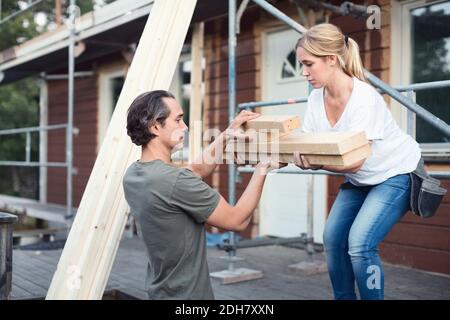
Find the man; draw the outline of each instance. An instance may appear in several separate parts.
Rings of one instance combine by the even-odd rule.
[[[169,92],[159,90],[142,94],[135,99],[128,111],[127,124],[127,131],[133,143],[142,147],[141,158],[130,166],[125,174],[123,183],[127,202],[136,218],[148,253],[147,287],[149,299],[214,299],[210,281],[206,255],[205,223],[222,229],[238,231],[245,229],[260,198],[266,174],[273,166],[269,163],[259,163],[244,193],[235,206],[231,206],[222,196],[201,180],[212,173],[218,163],[204,159],[222,159],[221,154],[227,141],[241,135],[238,130],[245,121],[256,118],[259,114],[247,111],[243,111],[235,118],[226,131],[221,133],[204,151],[200,158],[186,168],[178,168],[171,163],[171,153],[182,147],[184,134],[187,128],[183,120],[183,112],[181,107]]]

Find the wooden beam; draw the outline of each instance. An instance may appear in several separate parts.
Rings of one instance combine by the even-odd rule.
[[[272,142],[279,141],[280,138],[290,134],[292,132],[280,132],[280,130],[275,129],[269,130],[261,129],[257,131],[251,129],[243,132],[245,134],[251,137],[257,137],[257,138],[260,143],[263,141],[268,142]]]
[[[363,159],[365,159],[371,155],[371,147],[369,143],[363,146],[349,152],[343,155],[304,155],[311,165],[320,165],[343,166],[347,166],[352,165]],[[292,153],[278,153],[280,154],[262,153],[236,152],[235,154],[227,152],[224,157],[225,160],[230,160],[235,162],[238,164],[255,164],[261,161],[266,161],[270,160],[282,163],[294,163],[294,158]]]
[[[195,159],[202,151],[202,102],[203,98],[202,81],[202,73],[203,75],[202,63],[204,55],[204,22],[194,24],[191,48],[192,46],[192,61],[191,84],[191,91],[189,117],[189,163],[193,163]]]
[[[252,153],[238,152],[234,153],[226,152],[223,157],[224,157],[224,163],[231,163],[233,162],[239,165],[250,164],[256,164],[261,161],[274,161],[282,163],[294,163],[293,154],[281,154],[259,153]]]
[[[273,115],[262,115],[257,118],[249,121],[244,125],[244,129],[247,130],[253,129],[254,130],[279,130],[280,133],[288,133],[300,127],[300,120],[298,116],[293,116],[279,115],[281,116]]]
[[[313,165],[321,165],[342,166],[349,166],[354,164],[361,160],[365,159],[371,155],[371,147],[369,143],[363,146],[342,155],[306,155],[308,162]]]
[[[276,150],[276,153],[290,153],[298,151],[304,154],[341,155],[369,143],[364,132],[327,132],[325,133],[294,133],[281,137],[279,141],[265,143],[258,140],[258,150]]]
[[[258,131],[257,134],[249,135],[253,138],[251,142],[234,141],[229,143],[226,148],[227,151],[258,152],[281,153],[286,153],[301,152],[302,154],[331,155],[341,155],[365,145],[368,143],[365,132],[337,132],[315,133],[293,133],[283,136],[279,140],[271,141],[267,141],[263,135],[262,137]]]
[[[127,204],[124,198],[122,183],[123,174],[130,164],[140,158],[140,149],[132,144],[126,133],[126,116],[128,108],[137,95],[150,90],[169,88],[197,0],[174,0],[170,1],[156,0],[153,5],[121,93],[84,193],[77,213],[48,292],[47,299],[101,299],[127,219]]]

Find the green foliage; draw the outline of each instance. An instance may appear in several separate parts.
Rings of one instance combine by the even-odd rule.
[[[23,13],[17,17],[13,19],[7,21],[0,26],[0,51],[8,48],[17,44],[21,41],[33,38],[34,36],[38,35],[37,28],[33,16],[33,12],[29,11]],[[5,9],[5,4],[9,4],[14,1],[6,1],[2,8],[2,17],[5,17],[14,12],[18,11],[17,1],[13,2],[17,4],[14,7],[8,6]]]
[[[11,129],[15,128],[39,126],[39,113],[38,102],[39,96],[38,87],[34,79],[28,78],[11,84],[0,87],[0,129]],[[25,156],[25,134],[14,134],[16,135],[0,136],[0,148],[1,160],[9,160],[13,161],[24,160]],[[38,149],[37,146],[33,143],[32,149],[36,155]],[[33,133],[32,137],[35,143],[39,133]]]
[[[39,89],[36,79],[28,78],[12,84],[0,86],[0,130],[7,129],[39,126]],[[45,0],[0,25],[0,51],[4,50],[24,42],[48,30],[55,18],[55,0]],[[24,197],[38,198],[38,177],[39,169],[35,167],[0,166],[0,194],[7,194]],[[0,136],[0,160],[19,161],[25,160],[25,152],[26,134],[14,134],[16,135]],[[2,19],[21,10],[20,3],[25,1],[2,0]],[[31,161],[38,161],[39,139],[38,132],[31,134]],[[80,14],[82,15],[94,9],[95,0],[77,0],[76,4],[80,9]],[[44,25],[38,25],[35,21],[36,14],[45,14],[48,22]],[[70,0],[61,0],[61,11],[63,18],[67,16],[67,11]],[[101,1],[106,4],[115,0]]]
[[[36,126],[39,126],[38,87],[34,79],[27,78],[8,85],[0,86],[0,129],[7,129]],[[0,166],[0,193],[24,197],[37,198],[38,194],[38,169],[34,167],[10,167]],[[13,134],[15,135],[0,136],[0,160],[21,161],[25,160],[25,148],[26,138],[25,134]],[[31,133],[31,161],[38,161],[39,137],[39,133]]]
[[[41,33],[48,31],[48,28],[51,22],[55,21],[55,0],[45,0],[28,10],[0,25],[0,51],[4,50],[18,44],[30,39]],[[2,3],[2,19],[13,13],[20,11],[19,1],[3,0]],[[94,8],[95,0],[78,0],[74,2],[80,9],[80,14],[82,15],[95,9]],[[47,17],[47,24],[43,26],[38,26],[34,19],[35,15],[39,13],[44,13]],[[67,17],[67,10],[70,4],[70,0],[61,0],[61,12],[63,17]],[[107,0],[102,2],[106,4],[116,1],[114,0]]]

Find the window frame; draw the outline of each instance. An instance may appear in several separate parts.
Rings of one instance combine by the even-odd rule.
[[[391,47],[391,83],[394,85],[402,85],[411,83],[412,73],[411,63],[412,59],[411,15],[411,11],[418,8],[447,2],[449,0],[438,0],[434,1],[420,0],[401,1],[393,0],[391,3],[391,26],[392,30]],[[442,157],[449,158],[450,152],[450,143],[444,142],[434,142],[430,143],[420,143],[423,154],[434,153],[433,157],[442,158]],[[400,127],[406,131],[407,125],[407,109],[391,98],[391,110]],[[414,126],[413,138],[416,138],[415,129],[415,119]]]
[[[112,86],[111,80],[118,77],[122,77],[126,78],[127,70],[127,65],[124,63],[119,63],[117,64],[109,65],[99,70],[99,96],[97,130],[97,153],[100,148],[104,138],[113,112],[114,106],[112,106],[113,97]]]

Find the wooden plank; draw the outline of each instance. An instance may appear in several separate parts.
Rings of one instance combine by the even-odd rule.
[[[306,158],[311,165],[348,166],[352,165],[357,162],[366,158],[371,155],[371,148],[370,144],[367,144],[343,155],[305,155]],[[269,160],[282,163],[294,163],[294,158],[292,153],[283,153],[275,154],[263,152],[260,153],[256,152],[250,152],[249,150],[243,151],[237,151],[234,157],[230,147],[224,154],[225,160],[235,160],[237,164],[256,163],[260,161],[269,161]]]
[[[371,148],[370,143],[356,149],[346,153],[342,155],[304,155],[310,164],[315,165],[322,165],[343,166],[348,166],[352,165],[361,160],[365,159],[371,155]]]
[[[258,130],[273,130],[271,129],[279,130],[280,133],[288,133],[300,127],[300,120],[298,116],[276,115],[262,115],[257,118],[246,122],[244,126],[244,130],[251,130],[249,129]]]
[[[344,155],[356,149],[363,147],[369,143],[364,132],[357,133],[349,132],[342,133],[338,132],[316,133],[292,133],[281,137],[275,141],[267,141],[264,135],[261,135],[257,132],[245,131],[253,138],[251,142],[235,141],[228,143],[226,151],[251,152],[278,153],[287,154],[297,152],[307,155]]]
[[[132,162],[139,158],[140,148],[133,145],[126,133],[126,116],[128,108],[137,95],[150,90],[169,88],[197,0],[179,0],[167,1],[157,0],[153,5],[148,19],[111,120],[79,207],[78,212],[70,232],[48,292],[47,299],[101,299],[127,219],[127,204],[123,196],[122,178],[125,171]]]
[[[202,76],[203,72],[202,68],[202,64],[204,53],[204,22],[194,24],[192,40],[192,61],[191,84],[191,93],[189,109],[190,116],[189,119],[189,163],[193,163],[195,159],[202,151],[202,102],[203,98],[202,87]]]
[[[326,133],[299,133],[291,134],[281,138],[278,149],[280,153],[290,153],[298,151],[304,154],[342,155],[359,147],[366,145],[368,141],[364,132],[328,132]]]
[[[267,129],[261,129],[257,131],[252,129],[250,129],[246,131],[243,133],[255,139],[260,143],[265,142],[274,142],[278,141],[283,137],[288,135],[292,132],[281,132],[280,130],[274,129],[269,130]]]
[[[247,153],[239,152],[234,155],[227,151],[224,155],[224,160],[231,163],[232,161],[238,164],[244,165],[245,164],[255,164],[261,161],[272,161],[282,163],[293,163],[294,159],[292,154],[278,154],[256,153]]]
[[[44,203],[39,203],[41,202],[35,200],[3,195],[0,195],[0,208],[3,208],[15,213],[26,213],[27,216],[42,219],[49,221],[59,222],[64,224],[65,220],[64,216],[66,212],[66,207],[61,205]]]

